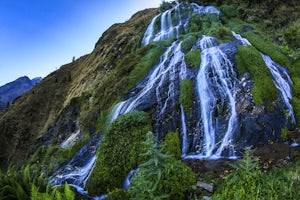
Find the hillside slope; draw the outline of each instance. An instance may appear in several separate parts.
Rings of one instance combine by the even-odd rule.
[[[18,98],[8,110],[0,116],[0,143],[1,147],[0,154],[0,158],[1,168],[6,168],[9,164],[18,165],[24,162],[25,158],[32,149],[36,139],[44,133],[48,127],[60,114],[64,108],[69,104],[71,99],[80,96],[94,88],[99,87],[102,85],[107,76],[114,67],[117,60],[134,50],[134,46],[139,47],[138,42],[142,36],[142,33],[146,26],[158,10],[152,9],[148,9],[137,13],[128,21],[122,24],[116,24],[111,27],[104,33],[97,43],[92,53],[84,56],[71,63],[64,65],[58,70],[49,75],[30,92]]]

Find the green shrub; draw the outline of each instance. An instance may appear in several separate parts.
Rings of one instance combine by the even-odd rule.
[[[266,172],[262,172],[259,168],[259,162],[258,158],[252,156],[249,148],[244,154],[244,158],[238,161],[238,164],[234,166],[235,170],[230,174],[226,178],[217,188],[217,189],[212,197],[213,200],[230,199],[245,199],[249,200],[264,199],[272,199],[276,200],[287,199],[299,199],[300,197],[299,189],[300,185],[299,181],[300,179],[300,162],[299,162],[285,166],[281,166],[281,168],[274,168]]]
[[[42,192],[38,190],[40,189],[36,186],[34,185],[32,185],[31,200],[74,200],[75,198],[75,193],[70,187],[67,183],[62,187],[60,187],[52,189],[49,185],[46,190],[47,191]]]
[[[170,132],[168,133],[167,133],[163,141],[164,146],[165,144],[165,149],[164,147],[163,152],[167,153],[174,156],[174,158],[179,159],[181,156],[181,152],[180,141],[179,134],[176,132]]]
[[[118,189],[115,189],[110,192],[109,193],[106,199],[107,200],[129,200],[130,198],[130,194],[128,190],[125,190],[117,188]]]
[[[220,5],[220,9],[221,13],[225,15],[226,17],[231,18],[239,17],[239,13],[237,9],[231,5],[227,5],[225,4],[221,6]]]
[[[188,67],[192,68],[194,67],[198,67],[200,66],[201,58],[201,51],[196,49],[194,49],[192,50],[186,54],[185,54],[184,58],[185,62],[186,63]]]
[[[185,199],[185,192],[189,189],[196,183],[196,179],[195,175],[189,167],[174,158],[162,153],[162,148],[158,144],[154,142],[153,136],[150,135],[145,143],[148,147],[148,151],[141,155],[147,157],[148,161],[140,165],[140,170],[135,176],[132,181],[131,186],[129,189],[131,193],[133,199],[139,200],[142,199],[146,200],[159,199]]]
[[[201,18],[199,14],[192,14],[192,16],[191,16],[189,21],[188,28],[189,32],[197,32],[201,31],[202,27],[202,22]]]
[[[194,37],[194,36],[190,34],[182,41],[181,46],[181,51],[184,53],[186,53],[191,50],[191,49],[196,42],[196,37]]]
[[[143,159],[139,155],[145,147],[143,147],[140,143],[146,139],[146,133],[152,129],[149,117],[146,113],[139,111],[134,111],[119,117],[108,127],[104,137],[99,147],[97,154],[97,160],[87,184],[87,188],[90,194],[94,195],[98,195],[106,193],[116,188],[121,188],[124,179],[130,170],[135,169]]]
[[[292,24],[286,29],[284,33],[284,37],[287,42],[289,46],[296,50],[300,48],[300,20],[298,20]]]
[[[180,93],[179,100],[180,104],[184,107],[185,113],[189,114],[191,110],[193,103],[193,90],[194,90],[192,81],[189,79],[183,79],[181,83],[180,89]]]
[[[248,71],[252,76],[254,83],[252,90],[253,98],[254,102],[259,105],[263,105],[265,103],[270,108],[274,108],[272,103],[277,97],[277,89],[275,85],[270,71],[267,67],[262,58],[259,52],[252,46],[238,46],[238,52],[235,57],[237,62],[237,71],[239,75],[240,75],[246,71]]]

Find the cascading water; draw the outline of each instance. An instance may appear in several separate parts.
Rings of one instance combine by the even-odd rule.
[[[237,120],[235,108],[235,96],[234,92],[235,80],[236,75],[232,64],[223,51],[217,46],[211,47],[214,43],[212,37],[203,36],[200,42],[202,48],[200,68],[197,77],[197,92],[199,100],[199,104],[202,126],[203,124],[204,139],[202,144],[202,148],[199,154],[195,155],[187,155],[186,158],[194,158],[198,159],[205,158],[218,158],[223,156],[223,150],[228,149],[226,157],[235,157],[232,141],[232,134],[234,133],[237,126]],[[227,129],[222,138],[217,142],[216,129],[219,123],[214,117],[214,111],[219,107],[218,102],[219,100],[223,109],[228,108],[228,118]]]
[[[286,69],[282,67],[278,64],[273,61],[270,57],[262,53],[261,54],[261,55],[266,65],[269,69],[273,77],[273,80],[275,84],[277,89],[279,90],[281,97],[285,104],[287,108],[294,125],[297,125],[292,105],[290,103],[290,99],[292,99],[292,94],[291,90],[290,85],[294,84],[293,83]],[[251,45],[251,43],[245,38],[244,38],[240,35],[234,32],[232,32],[233,36],[238,40],[241,41],[244,46]]]
[[[289,76],[286,70],[278,64],[273,61],[270,57],[261,53],[263,59],[267,66],[270,70],[273,77],[274,82],[281,95],[282,98],[289,112],[289,114],[295,126],[296,124],[296,120],[295,120],[293,108],[289,101],[292,97],[292,95],[290,85],[292,85],[292,81]]]
[[[161,14],[154,17],[151,22],[148,26],[142,41],[142,45],[146,45],[153,42],[175,38],[178,39],[180,31],[185,31],[189,21],[189,18],[192,13],[196,13],[200,14],[205,13],[213,13],[219,15],[221,12],[212,6],[200,6],[195,3],[189,4],[184,3],[178,4],[177,1],[177,5],[171,9],[167,10]],[[160,27],[159,31],[155,31],[155,26],[159,17],[160,17]],[[172,13],[176,20],[172,20]]]

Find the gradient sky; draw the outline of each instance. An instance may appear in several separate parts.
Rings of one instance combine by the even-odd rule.
[[[158,7],[162,0],[0,0],[0,85],[7,83],[25,75],[31,78],[40,76],[44,77],[64,64],[71,62],[73,55],[77,58],[89,53],[93,50],[95,44],[105,30],[115,23],[125,22],[136,12],[145,8]]]

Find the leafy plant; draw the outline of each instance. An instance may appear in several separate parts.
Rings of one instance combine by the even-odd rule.
[[[148,138],[145,143],[148,148],[148,151],[141,155],[147,157],[148,161],[140,165],[140,169],[135,176],[132,181],[131,186],[129,189],[132,197],[132,199],[167,199],[185,199],[185,192],[189,189],[195,184],[196,180],[195,175],[190,168],[183,164],[183,163],[168,155],[163,153],[163,147],[154,142],[152,134],[148,134]]]

